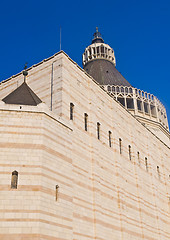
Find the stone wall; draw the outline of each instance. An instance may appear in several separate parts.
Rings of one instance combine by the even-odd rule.
[[[0,236],[1,240],[12,239],[45,240],[96,239],[101,240],[116,239],[129,240],[133,239],[168,240],[170,236],[169,227],[169,211],[170,201],[169,176],[170,172],[169,165],[170,153],[169,148],[108,94],[82,70],[62,52],[47,61],[29,70],[28,84],[48,107],[41,104],[36,107],[22,106],[22,110],[17,106],[11,106],[0,103],[0,168],[0,209],[1,213]],[[22,76],[19,75],[1,84],[0,98],[4,97],[14,89],[16,85],[22,82]],[[18,189],[11,189],[11,175],[14,170],[18,171]],[[51,76],[52,62],[53,64],[53,80],[52,113],[51,110]],[[70,120],[70,103],[74,103],[73,120]],[[88,114],[87,131],[85,131],[84,113]],[[100,141],[97,135],[97,122],[100,122]],[[56,185],[59,185],[57,202],[56,200]],[[109,130],[111,134],[111,148],[109,144]],[[121,153],[119,143],[120,137],[122,146]]]

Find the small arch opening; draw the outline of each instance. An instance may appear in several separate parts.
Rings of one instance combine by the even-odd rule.
[[[132,88],[129,88],[129,93],[133,93],[133,92]]]
[[[116,88],[116,92],[119,93],[120,91],[119,87],[117,86]]]
[[[121,87],[121,92],[124,93],[124,87]]]
[[[112,91],[115,92],[115,88],[116,87],[112,86]]]
[[[110,93],[111,91],[111,86],[108,86],[107,89]]]

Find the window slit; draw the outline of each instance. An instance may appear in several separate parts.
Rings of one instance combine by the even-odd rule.
[[[72,103],[70,103],[70,120],[73,120],[73,116],[74,104]]]
[[[146,157],[145,156],[145,162],[146,170],[148,173],[148,161]]]
[[[12,172],[11,185],[11,189],[17,189],[18,181],[18,173],[16,170]]]
[[[100,124],[101,123],[97,122],[97,137],[100,141]]]
[[[111,131],[109,131],[109,146],[110,148],[112,144],[111,143]]]
[[[119,149],[121,155],[122,153],[122,140],[123,139],[119,138]]]
[[[129,158],[131,161],[131,146],[129,144],[128,148],[129,150]]]
[[[157,166],[157,171],[158,177],[160,180],[160,173],[159,166]]]
[[[57,184],[56,187],[56,202],[58,199],[58,191],[59,193],[58,189],[59,191],[59,186]]]
[[[141,153],[137,152],[138,163],[140,167],[140,154]]]
[[[85,127],[85,131],[88,131],[88,125],[87,127],[88,121],[88,114],[86,113],[84,113],[84,121]]]

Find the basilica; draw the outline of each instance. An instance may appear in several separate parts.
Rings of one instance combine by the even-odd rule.
[[[61,51],[46,59],[5,80],[0,83],[0,222],[0,240],[125,240],[170,240],[170,135],[166,111],[159,99],[152,94],[131,85],[116,68],[116,59],[114,51],[109,45],[105,43],[97,27],[91,44],[85,48],[82,58],[83,68],[77,65],[65,52]]]

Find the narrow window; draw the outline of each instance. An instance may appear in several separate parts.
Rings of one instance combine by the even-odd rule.
[[[18,179],[18,173],[16,170],[12,172],[11,185],[11,189],[17,189]]]
[[[129,150],[129,158],[131,161],[131,146],[129,144],[128,148]]]
[[[59,187],[60,186],[56,185],[56,202],[58,199],[58,193]]]
[[[142,111],[142,101],[141,100],[137,100],[137,106],[139,111]]]
[[[160,180],[160,173],[159,166],[157,166],[157,169],[158,177]]]
[[[141,153],[137,152],[138,163],[140,167],[140,154]]]
[[[149,113],[149,107],[148,103],[144,102],[144,109],[145,113]]]
[[[111,147],[111,131],[107,132],[109,133],[109,147]]]
[[[124,107],[125,105],[125,99],[121,97],[118,97],[117,99]]]
[[[85,131],[89,130],[88,129],[88,125],[87,127],[88,121],[88,114],[86,113],[84,113],[84,117]]]
[[[123,139],[119,138],[119,146],[120,154],[122,154],[122,140]]]
[[[145,156],[145,162],[146,170],[148,173],[148,162],[146,157]]]
[[[100,141],[100,124],[101,123],[97,122],[97,136]]]
[[[126,100],[127,104],[127,108],[130,109],[134,109],[134,103],[133,98],[127,98]]]
[[[70,120],[73,120],[73,116],[74,104],[72,103],[70,103]]]

